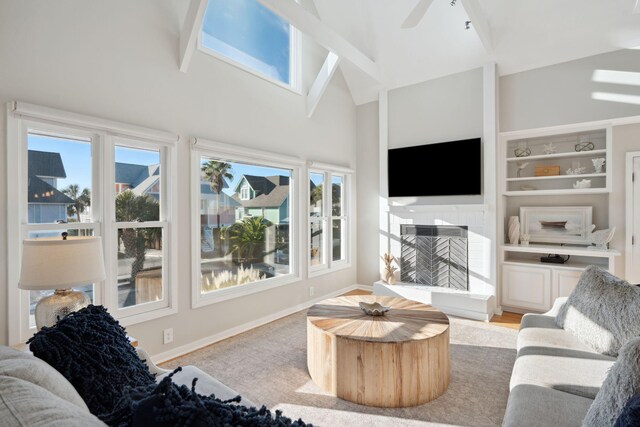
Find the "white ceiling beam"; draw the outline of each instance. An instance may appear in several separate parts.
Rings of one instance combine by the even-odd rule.
[[[382,81],[381,73],[377,64],[352,44],[333,30],[327,26],[315,16],[308,12],[299,4],[293,0],[257,0],[261,3],[290,23],[299,30],[307,34],[326,49],[333,52],[341,58],[351,63],[378,82]]]
[[[330,51],[327,56],[312,86],[311,87],[307,96],[307,114],[310,119],[313,114],[328,86],[340,62],[340,57],[334,53]]]
[[[182,28],[180,36],[179,51],[179,66],[181,72],[186,73],[193,55],[197,46],[197,40],[203,17],[207,6],[208,0],[191,0]]]
[[[493,53],[493,45],[490,28],[488,22],[488,20],[481,8],[478,0],[462,0],[463,6],[468,16],[472,26],[478,35],[485,49],[489,54]]]

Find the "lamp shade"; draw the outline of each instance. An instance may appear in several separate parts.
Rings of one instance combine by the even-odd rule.
[[[18,288],[32,290],[47,290],[68,288],[79,285],[84,285],[101,281],[106,278],[101,237],[69,237],[66,241],[59,238],[25,239],[23,245],[21,273]]]

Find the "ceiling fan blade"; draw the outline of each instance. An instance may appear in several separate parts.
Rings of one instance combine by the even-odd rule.
[[[412,28],[418,25],[423,18],[433,1],[434,0],[420,0],[418,3],[410,13],[401,26],[402,29],[407,29]]]

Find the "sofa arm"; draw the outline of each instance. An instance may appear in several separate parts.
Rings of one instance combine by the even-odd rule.
[[[566,302],[568,298],[569,297],[558,297],[560,298],[556,298],[552,307],[552,308],[547,312],[543,314],[547,316],[556,317],[557,316],[561,308]]]
[[[135,349],[140,359],[148,366],[149,370],[153,375],[158,376],[171,372],[170,370],[166,370],[159,367],[153,363],[150,357],[146,351],[139,347],[136,347]]]

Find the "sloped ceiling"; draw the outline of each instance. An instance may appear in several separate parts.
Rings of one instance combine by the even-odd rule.
[[[420,23],[414,28],[402,29],[401,25],[419,0],[314,0],[320,19],[374,60],[381,68],[385,87],[392,89],[479,67],[489,62],[496,62],[500,76],[624,48],[640,48],[640,7],[638,0],[482,0],[477,3],[490,29],[493,50],[488,52],[480,41],[472,21],[470,30],[465,30],[465,22],[469,19],[461,0],[452,5],[450,0],[435,0]],[[380,85],[344,60],[340,67],[357,105],[376,100]]]

